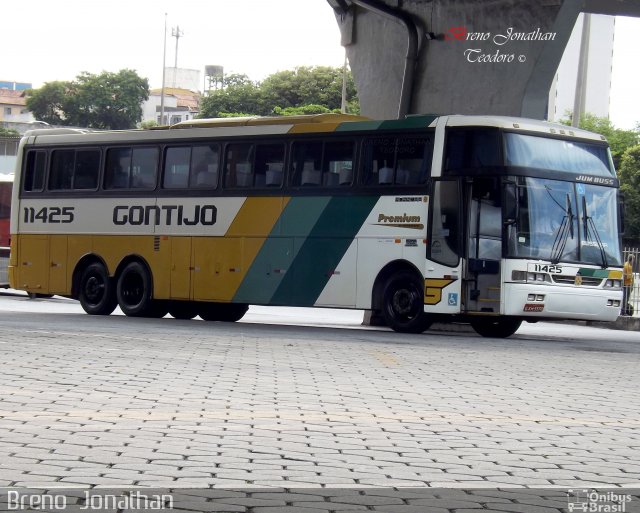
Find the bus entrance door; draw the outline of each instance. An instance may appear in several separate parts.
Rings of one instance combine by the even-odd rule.
[[[501,236],[502,232],[501,211],[501,197],[498,178],[475,177],[467,189],[467,203],[469,207],[467,223],[467,263],[464,278],[465,309],[469,312],[500,313],[501,297],[501,290],[500,261],[502,253]]]

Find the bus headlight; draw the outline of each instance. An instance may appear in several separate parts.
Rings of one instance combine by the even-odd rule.
[[[614,279],[607,279],[604,286],[606,288],[611,288],[618,289],[622,288],[622,280]]]
[[[531,272],[527,273],[527,282],[543,282],[547,281],[547,275],[543,273],[536,273]]]

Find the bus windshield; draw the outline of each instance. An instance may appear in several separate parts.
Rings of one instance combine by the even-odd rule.
[[[517,166],[562,171],[578,175],[591,175],[609,177],[614,176],[607,146],[579,141],[567,140],[513,133],[505,133],[505,165],[510,166]]]
[[[622,264],[619,238],[617,228],[617,205],[615,188],[531,177],[518,177],[518,214],[514,224],[509,227],[509,257],[534,258],[556,262],[575,262],[605,266]]]

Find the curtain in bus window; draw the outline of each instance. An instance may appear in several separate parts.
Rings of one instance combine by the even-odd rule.
[[[226,154],[225,175],[225,187],[232,188],[244,188],[253,186],[253,173],[252,169],[253,145],[249,144],[231,144],[227,146]]]
[[[213,144],[211,145],[196,146],[192,147],[191,164],[189,183],[191,187],[204,188],[216,188],[218,181],[219,151],[219,145]]]
[[[131,148],[112,148],[107,151],[105,170],[105,181],[104,185],[105,189],[117,189],[128,188],[129,184],[131,157]]]
[[[189,170],[191,154],[191,147],[171,147],[166,150],[164,167],[163,184],[163,188],[184,188],[188,187],[189,177]]]
[[[74,170],[75,152],[74,150],[56,150],[52,152],[52,158],[51,173],[49,179],[49,190],[64,190],[72,188]]]

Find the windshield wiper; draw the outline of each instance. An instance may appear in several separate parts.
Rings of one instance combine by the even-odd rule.
[[[587,208],[586,197],[582,195],[583,223],[584,238],[586,243],[592,242],[596,243],[600,252],[602,263],[602,267],[603,269],[608,267],[608,261],[605,249],[592,217],[588,215]]]
[[[566,215],[563,216],[561,224],[556,234],[551,251],[551,263],[555,265],[559,262],[563,255],[569,236],[573,239],[574,237],[574,225],[573,221],[575,217],[573,213],[569,194],[567,192],[566,197],[566,208],[562,208]],[[555,202],[562,207],[554,198]]]

